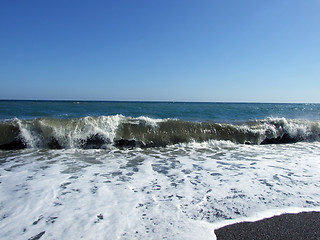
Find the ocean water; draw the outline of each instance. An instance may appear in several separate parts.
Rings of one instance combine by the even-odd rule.
[[[297,212],[305,210],[320,210],[320,104],[209,103],[137,102],[0,101],[0,239],[215,239],[214,229],[230,223],[246,220],[254,220],[286,212]]]

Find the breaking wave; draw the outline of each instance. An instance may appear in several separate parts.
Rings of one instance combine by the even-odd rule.
[[[6,150],[28,148],[48,148],[53,149],[76,148],[88,149],[97,148],[108,148],[113,146],[121,148],[130,147],[161,147],[174,144],[193,142],[203,142],[211,140],[221,140],[230,141],[239,144],[268,144],[291,143],[302,141],[318,141],[320,138],[320,121],[299,120],[295,119],[275,118],[269,118],[261,120],[257,120],[239,124],[207,122],[192,122],[175,119],[154,119],[146,117],[133,118],[120,115],[107,116],[90,117],[67,119],[43,118],[29,120],[13,119],[0,122],[0,149]]]

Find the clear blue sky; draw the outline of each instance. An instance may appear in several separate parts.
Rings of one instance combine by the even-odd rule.
[[[320,0],[270,0],[266,1],[248,0],[198,0],[119,0],[109,1],[57,0],[51,1],[1,0],[0,8],[0,99],[132,100],[191,101],[245,101],[268,102],[320,102]]]

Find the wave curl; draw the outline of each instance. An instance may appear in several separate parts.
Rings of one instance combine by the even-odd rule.
[[[320,138],[320,121],[315,121],[279,118],[270,118],[237,124],[208,122],[192,122],[175,119],[154,119],[146,117],[133,118],[120,115],[108,116],[90,117],[67,119],[43,118],[28,120],[14,119],[0,122],[0,149],[6,150],[28,148],[46,148],[53,149],[76,148],[88,149],[89,148],[107,148],[113,146],[121,148],[130,147],[162,147],[173,144],[193,142],[203,142],[213,140],[221,140],[230,141],[239,144],[268,144],[291,143],[302,141],[318,141]]]

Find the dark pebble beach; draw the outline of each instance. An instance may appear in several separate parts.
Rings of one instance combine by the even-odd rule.
[[[243,222],[230,225],[214,230],[217,237],[217,240],[261,240],[320,240],[320,212],[303,212],[295,214],[285,214],[264,219],[254,222]]]

